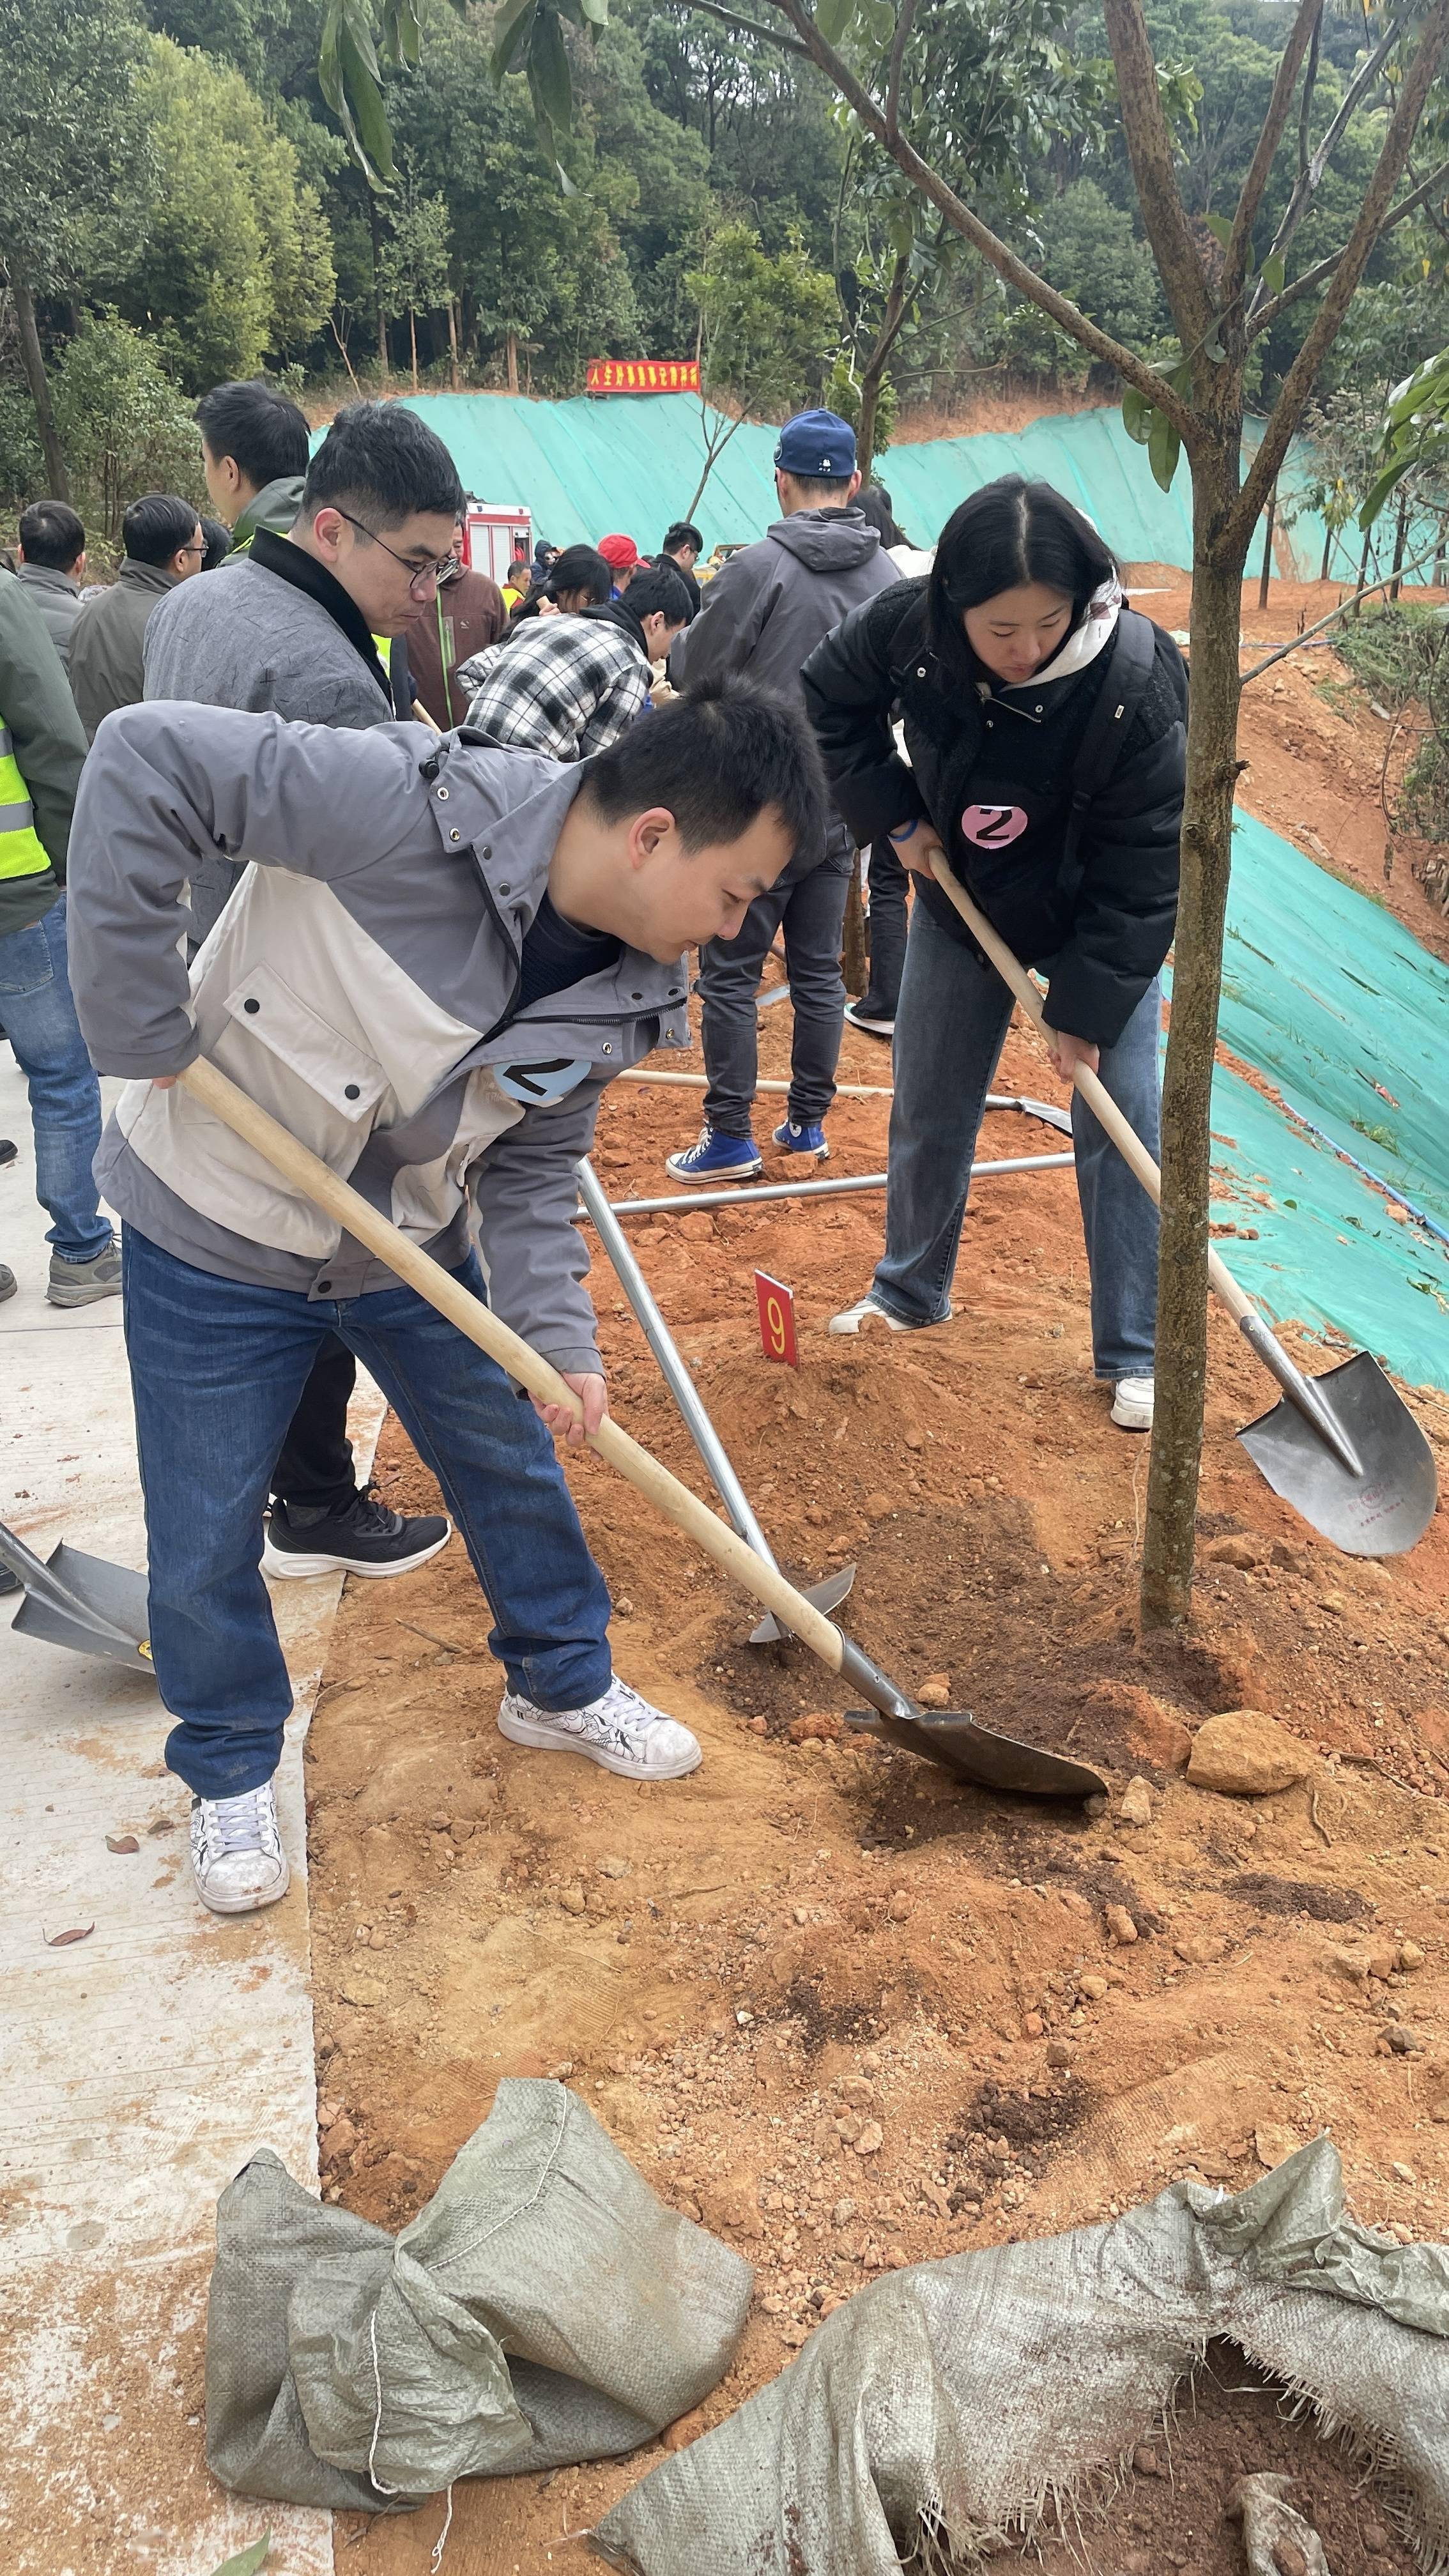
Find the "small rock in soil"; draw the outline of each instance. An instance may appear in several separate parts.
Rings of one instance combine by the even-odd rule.
[[[1145,1827],[1152,1822],[1152,1808],[1149,1784],[1139,1774],[1129,1782],[1120,1802],[1118,1813],[1122,1822],[1135,1827]]]
[[[1186,1774],[1190,1784],[1227,1794],[1261,1796],[1284,1790],[1309,1776],[1314,1759],[1299,1740],[1267,1714],[1245,1707],[1208,1718],[1196,1732]]]

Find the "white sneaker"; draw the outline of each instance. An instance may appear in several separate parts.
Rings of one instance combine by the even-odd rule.
[[[1129,1376],[1116,1381],[1111,1416],[1113,1423],[1126,1430],[1150,1431],[1153,1425],[1155,1381],[1152,1376]]]
[[[657,1710],[617,1676],[602,1696],[576,1710],[550,1712],[518,1694],[505,1694],[497,1718],[498,1729],[509,1741],[536,1749],[581,1753],[611,1772],[640,1780],[665,1780],[683,1777],[698,1767],[703,1757],[698,1741],[688,1729]]]
[[[878,1301],[873,1290],[868,1292],[853,1305],[832,1317],[827,1331],[834,1336],[852,1336],[858,1334],[866,1322],[881,1321],[893,1332],[899,1333],[933,1328],[929,1325],[908,1323],[892,1313]],[[936,1320],[943,1323],[952,1319],[949,1307],[947,1315]]]
[[[224,1799],[193,1798],[190,1826],[191,1863],[198,1894],[208,1908],[222,1914],[240,1914],[266,1907],[286,1894],[291,1874],[278,1829],[273,1784],[270,1780],[253,1791]]]

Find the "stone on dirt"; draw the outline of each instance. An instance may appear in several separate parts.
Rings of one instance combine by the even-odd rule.
[[[1137,1924],[1124,1905],[1115,1903],[1105,1906],[1104,1917],[1107,1929],[1114,1941],[1123,1946],[1137,1942],[1139,1935]]]
[[[921,1685],[916,1695],[920,1706],[930,1709],[944,1709],[949,1706],[951,1694],[949,1676],[942,1673],[928,1677]]]
[[[1209,1542],[1204,1552],[1207,1561],[1226,1565],[1241,1570],[1251,1570],[1267,1562],[1271,1553],[1270,1544],[1249,1534],[1233,1534],[1219,1537]]]
[[[1314,1759],[1302,1743],[1267,1713],[1243,1707],[1205,1720],[1194,1738],[1186,1776],[1192,1785],[1230,1795],[1262,1796],[1282,1791],[1310,1776]]]
[[[1129,1782],[1120,1802],[1118,1812],[1121,1822],[1136,1827],[1145,1827],[1152,1822],[1152,1808],[1149,1784],[1139,1774]]]

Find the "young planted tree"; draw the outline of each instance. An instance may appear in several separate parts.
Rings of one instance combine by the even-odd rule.
[[[1020,297],[1031,302],[1095,360],[1114,367],[1128,389],[1129,422],[1146,441],[1154,474],[1166,487],[1185,452],[1193,494],[1192,688],[1172,1020],[1164,1092],[1158,1392],[1144,1543],[1142,1614],[1149,1627],[1181,1623],[1190,1607],[1206,1380],[1211,1090],[1230,861],[1240,679],[1238,643],[1242,578],[1249,544],[1316,382],[1381,235],[1444,185],[1444,166],[1401,195],[1410,155],[1449,41],[1449,0],[1386,18],[1315,140],[1315,84],[1324,0],[1297,0],[1245,178],[1220,243],[1188,217],[1142,0],[1104,0],[1122,124],[1142,218],[1183,356],[1166,376],[1096,323],[1016,254],[915,142],[912,111],[919,0],[821,0],[818,15],[801,0],[761,0],[750,21],[760,32],[776,24],[808,53],[898,170]],[[1379,155],[1345,239],[1290,282],[1286,272],[1294,243],[1356,109],[1368,102],[1380,115]],[[1312,296],[1315,307],[1250,464],[1243,457],[1245,379],[1256,341],[1293,304]],[[1283,151],[1299,163],[1280,221],[1264,241],[1263,209],[1271,177]]]
[[[773,258],[763,250],[758,234],[741,221],[721,225],[708,246],[702,266],[685,277],[685,288],[697,304],[700,320],[700,418],[704,457],[699,482],[682,516],[691,519],[719,457],[751,410],[767,412],[794,405],[820,375],[827,345],[834,338],[835,296],[831,279],[813,266],[797,240]],[[733,418],[716,408],[722,396],[737,406]]]
[[[408,316],[412,390],[418,392],[417,314],[432,312],[451,304],[450,265],[452,242],[448,209],[442,195],[419,195],[410,172],[384,235],[377,265],[377,289],[381,311],[389,319]],[[510,388],[516,391],[516,377]]]

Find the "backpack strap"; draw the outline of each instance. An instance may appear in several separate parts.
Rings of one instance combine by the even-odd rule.
[[[1056,880],[1056,899],[1063,910],[1071,910],[1080,891],[1085,865],[1079,850],[1089,808],[1109,782],[1155,665],[1155,631],[1148,617],[1125,607],[1120,614],[1105,677],[1085,727],[1073,768],[1071,803]]]

